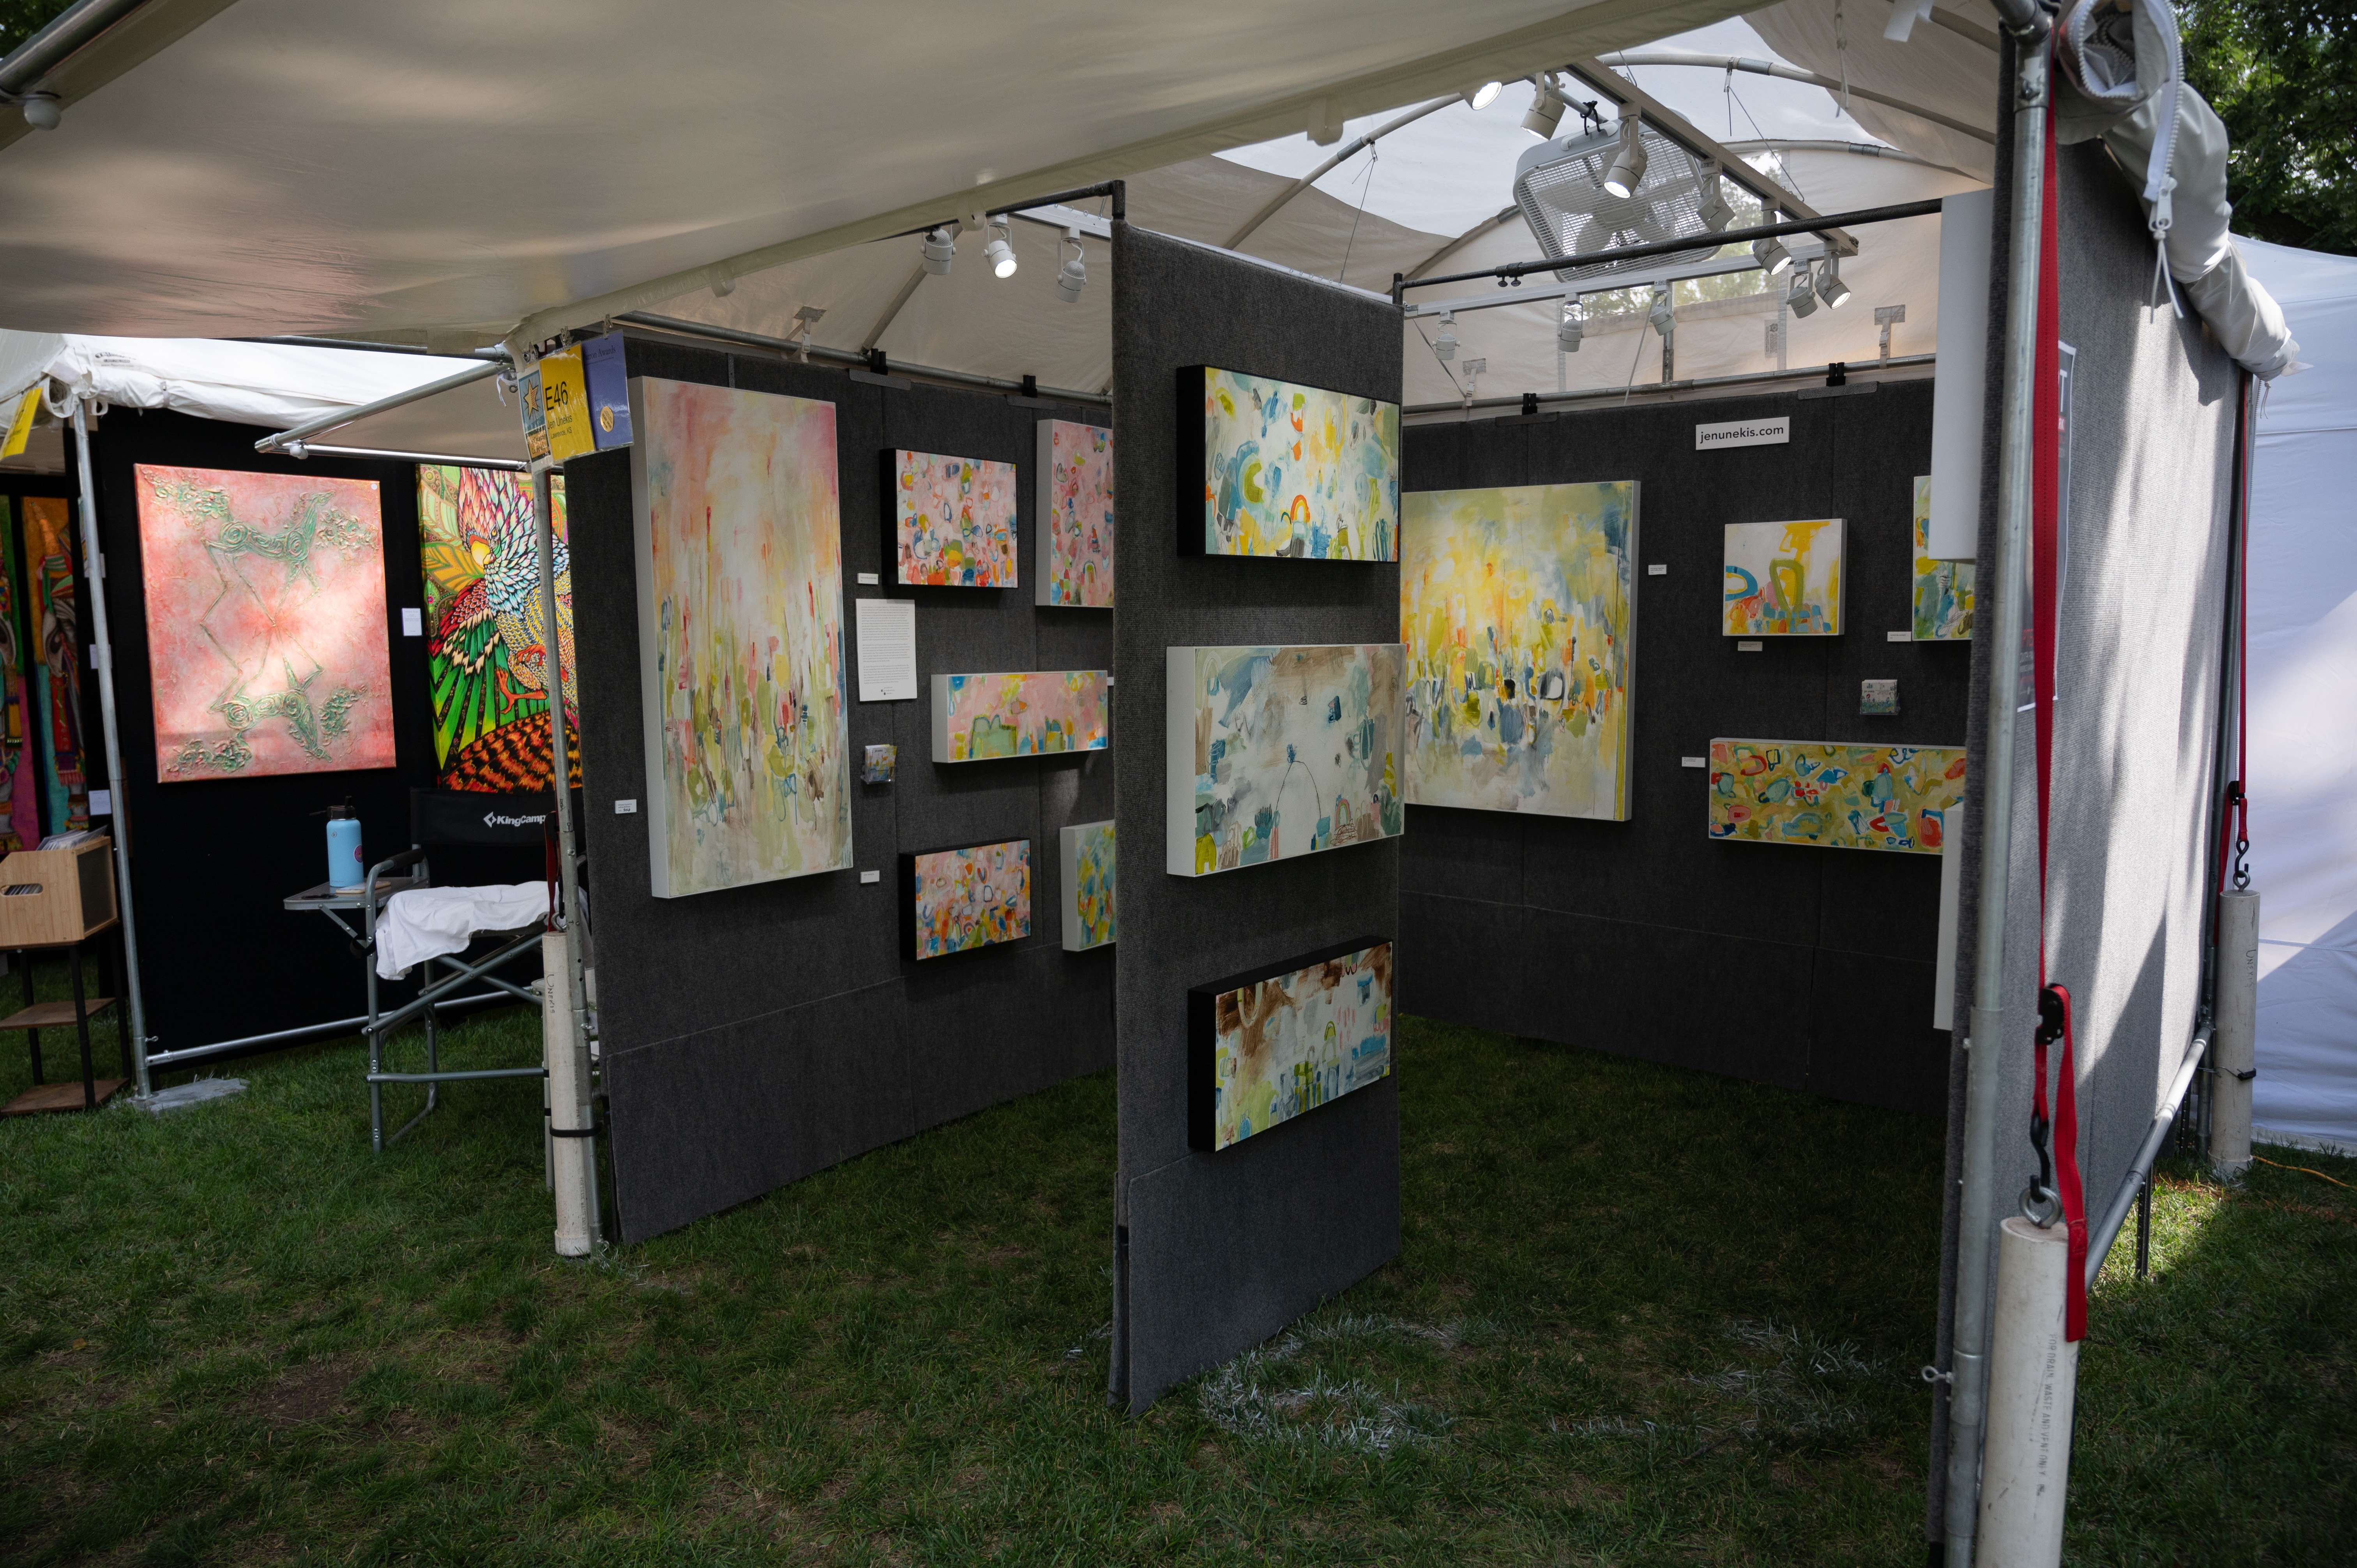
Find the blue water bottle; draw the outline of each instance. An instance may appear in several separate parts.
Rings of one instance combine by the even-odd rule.
[[[361,890],[366,877],[361,851],[361,828],[349,800],[329,808],[327,814],[328,884],[336,892],[355,892]]]

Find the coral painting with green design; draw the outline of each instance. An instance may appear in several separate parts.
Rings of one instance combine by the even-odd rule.
[[[524,475],[468,467],[421,465],[418,470],[418,501],[429,675],[438,773],[445,789],[489,792],[540,791],[549,788],[551,746],[548,699],[548,625],[539,588],[536,525],[529,480]],[[567,672],[566,731],[570,781],[579,784],[577,695],[573,694],[574,618],[562,478],[552,481],[552,551],[560,667]]]
[[[376,481],[138,465],[135,468],[158,773],[164,782],[384,768],[394,764],[380,495]]]

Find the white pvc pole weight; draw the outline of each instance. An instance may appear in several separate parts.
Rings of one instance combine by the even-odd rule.
[[[2063,1337],[2069,1262],[2068,1228],[2060,1224],[2042,1229],[2018,1216],[2006,1219],[1999,1228],[1996,1288],[1986,1407],[1986,1423],[1975,1568],[2057,1568],[2061,1562],[2079,1345]]]
[[[2252,1164],[2252,1080],[2255,1069],[2256,952],[2260,899],[2255,888],[2229,888],[2219,897],[2215,1040],[2209,1156],[2213,1173],[2222,1180],[2239,1178]]]
[[[591,1119],[583,1113],[590,1100],[579,1077],[586,1057],[576,1049],[574,1010],[570,990],[571,961],[567,948],[570,931],[552,931],[543,935],[543,1021],[553,1149],[552,1165],[555,1210],[554,1248],[560,1257],[584,1257],[592,1252],[591,1208],[596,1176],[594,1141],[589,1135]]]

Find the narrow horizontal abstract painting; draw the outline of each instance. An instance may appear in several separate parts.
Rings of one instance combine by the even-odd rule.
[[[1113,562],[1114,533],[1112,432],[1104,427],[1058,420],[1039,423],[1035,487],[1036,550],[1035,600],[1040,606],[1109,609],[1114,603]]]
[[[1392,1069],[1394,946],[1387,939],[1363,938],[1324,951],[1191,989],[1189,995],[1189,1143],[1199,1150],[1219,1151],[1386,1077]]]
[[[652,896],[667,898],[847,868],[852,865],[852,783],[843,626],[835,408],[832,403],[651,378],[630,381],[643,723]]]
[[[1030,840],[1022,839],[901,855],[902,881],[910,899],[907,926],[912,959],[922,961],[1018,940],[1029,935],[1031,920]]]
[[[374,480],[135,465],[134,472],[144,582],[158,779],[169,782],[387,768],[395,764],[380,490]]]
[[[1622,481],[1410,493],[1405,498],[1400,585],[1406,666],[1407,799],[1410,803],[1620,821],[1628,819],[1635,605],[1631,567],[1637,553],[1637,484]]]
[[[1842,519],[1726,524],[1724,564],[1724,634],[1731,637],[1827,636],[1842,634],[1845,532]]]
[[[1178,424],[1179,520],[1178,546],[1181,553],[1383,562],[1398,560],[1401,454],[1400,407],[1396,403],[1210,367],[1191,367],[1179,371]]]
[[[952,763],[1104,749],[1109,746],[1108,673],[1103,670],[944,674],[933,675],[933,761]]]
[[[1928,555],[1931,480],[1929,476],[1915,477],[1911,534],[1913,566],[1913,640],[1969,640],[1973,634],[1975,562],[1935,559]]]
[[[1017,585],[1017,470],[1010,463],[895,449],[888,455],[887,482],[895,521],[896,584],[1000,588]]]
[[[1858,745],[1721,738],[1710,742],[1709,831],[1710,838],[1935,854],[1943,853],[1949,813],[1959,809],[1964,794],[1965,752],[1963,747]]]
[[[1115,896],[1114,822],[1108,821],[1063,827],[1060,832],[1062,881],[1062,947],[1067,950],[1083,950],[1111,944],[1115,940]]]
[[[1405,651],[1399,644],[1171,648],[1167,652],[1166,867],[1172,875],[1197,876],[1396,836],[1405,829],[1400,785]]]

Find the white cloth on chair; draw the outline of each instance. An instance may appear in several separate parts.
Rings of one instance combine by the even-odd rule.
[[[544,921],[550,908],[547,884],[539,881],[511,885],[416,888],[393,893],[377,921],[375,961],[378,975],[388,980],[403,980],[415,963],[463,951],[477,933],[514,931]]]

